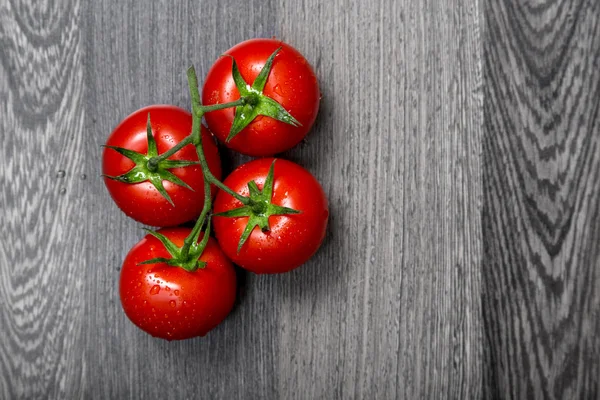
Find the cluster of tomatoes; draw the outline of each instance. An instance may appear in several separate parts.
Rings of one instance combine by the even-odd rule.
[[[315,120],[319,108],[320,94],[315,73],[302,55],[292,47],[274,39],[254,39],[236,45],[216,61],[206,77],[201,96],[193,67],[187,72],[192,102],[192,113],[174,106],[157,105],[140,109],[124,119],[108,138],[103,155],[103,173],[108,191],[119,208],[127,215],[143,224],[161,228],[148,234],[130,250],[121,268],[120,297],[124,311],[133,323],[153,336],[174,340],[202,336],[219,324],[231,312],[236,296],[236,276],[233,263],[256,274],[288,272],[306,262],[317,250],[324,239],[328,217],[328,204],[321,185],[308,171],[293,162],[271,157],[295,146],[305,137]],[[239,166],[221,183],[221,162],[213,134],[226,146],[238,152],[259,158]],[[179,225],[195,220],[193,228]]]

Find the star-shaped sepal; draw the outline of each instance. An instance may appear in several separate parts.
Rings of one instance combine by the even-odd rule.
[[[190,272],[193,272],[198,269],[204,269],[206,266],[206,262],[199,260],[208,242],[210,236],[211,222],[210,218],[208,218],[205,231],[202,240],[198,243],[199,235],[201,231],[199,228],[193,237],[187,254],[179,247],[164,235],[159,232],[146,229],[147,233],[158,239],[164,246],[170,255],[170,258],[162,258],[164,257],[155,258],[141,262],[140,264],[149,264],[164,263],[168,265],[180,267]]]
[[[283,106],[273,99],[263,94],[263,91],[273,64],[273,60],[281,48],[279,48],[270,55],[265,64],[251,86],[242,77],[234,58],[232,56],[232,73],[233,79],[241,97],[245,100],[245,104],[235,108],[235,115],[230,132],[226,140],[228,142],[238,134],[254,120],[259,115],[270,117],[296,127],[301,126],[301,123],[292,116]]]
[[[163,197],[174,207],[174,204],[163,184],[165,180],[194,191],[189,185],[171,172],[169,170],[173,168],[178,168],[200,164],[196,161],[178,160],[163,159],[154,164],[152,160],[159,156],[156,143],[152,131],[150,117],[148,113],[147,128],[147,133],[148,149],[147,154],[139,153],[129,149],[107,145],[105,147],[112,149],[133,161],[135,165],[130,171],[118,176],[113,176],[103,175],[106,177],[124,183],[133,184],[146,181],[150,181]]]
[[[291,208],[279,206],[272,203],[273,188],[274,182],[274,168],[276,160],[273,160],[265,180],[262,191],[258,187],[255,181],[248,182],[249,194],[249,203],[238,208],[215,214],[215,216],[226,217],[248,217],[248,221],[239,241],[237,250],[238,254],[256,226],[258,226],[264,232],[270,231],[269,216],[298,214],[301,212]]]

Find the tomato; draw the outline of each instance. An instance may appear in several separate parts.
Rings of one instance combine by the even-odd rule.
[[[300,212],[296,214],[267,216],[270,231],[264,231],[257,225],[237,252],[239,244],[247,225],[256,215],[237,217],[226,217],[217,215],[245,207],[242,203],[224,191],[219,191],[215,200],[213,221],[216,237],[224,253],[235,263],[246,269],[258,274],[287,272],[306,262],[319,248],[325,236],[329,212],[327,200],[320,184],[307,170],[292,162],[281,159],[266,158],[252,161],[241,166],[227,177],[224,184],[245,197],[252,193],[247,184],[252,181],[264,192],[270,168],[274,167],[273,173],[271,203],[279,208],[286,207]]]
[[[236,295],[236,275],[232,264],[225,256],[214,239],[210,238],[200,260],[206,262],[205,267],[191,272],[179,267],[163,263],[140,265],[143,261],[161,257],[169,257],[168,251],[156,237],[148,234],[130,250],[123,263],[120,278],[120,298],[125,313],[132,322],[140,328],[153,336],[171,340],[185,339],[204,335],[222,322],[232,309]],[[181,247],[185,238],[190,232],[190,228],[167,228],[158,230],[176,245]]]
[[[300,142],[307,134],[314,122],[318,112],[320,100],[319,86],[314,71],[305,58],[295,49],[287,44],[275,39],[252,39],[236,45],[225,53],[234,58],[241,74],[248,85],[252,84],[272,53],[282,47],[275,57],[263,91],[264,95],[275,100],[302,125],[297,127],[267,116],[259,115],[236,136],[225,145],[243,154],[254,156],[269,156],[288,150]],[[205,105],[210,105],[230,102],[240,99],[240,94],[232,76],[232,57],[220,57],[208,72],[202,92],[202,100]],[[210,129],[220,140],[225,141],[230,132],[235,115],[235,108],[230,108],[205,114],[205,119]]]
[[[163,227],[178,225],[196,218],[200,214],[204,200],[204,183],[202,171],[198,164],[167,170],[194,190],[166,180],[161,181],[173,204],[167,200],[149,180],[138,183],[126,183],[105,177],[104,181],[111,196],[120,209],[128,216],[146,225]],[[181,141],[192,132],[192,115],[184,109],[167,105],[154,105],[139,110],[126,117],[115,129],[106,142],[107,146],[113,146],[128,149],[145,155],[148,151],[147,126],[147,118],[150,113],[152,132],[160,155]],[[103,173],[107,176],[117,177],[131,170],[136,164],[130,159],[111,148],[106,147],[103,153]],[[203,146],[210,170],[218,179],[221,175],[221,163],[215,142],[207,128],[202,127]],[[190,144],[184,147],[167,160],[189,160],[197,162],[198,158],[194,146]],[[213,194],[216,189],[212,186]]]

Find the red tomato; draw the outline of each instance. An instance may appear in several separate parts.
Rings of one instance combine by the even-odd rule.
[[[201,167],[197,165],[182,167],[168,170],[186,183],[194,190],[163,180],[163,184],[174,204],[174,208],[149,181],[131,184],[105,178],[104,181],[111,196],[120,209],[128,216],[146,225],[157,226],[175,226],[194,219],[200,214],[204,201],[204,184]],[[150,115],[152,128],[159,154],[164,153],[191,133],[192,123],[191,114],[185,110],[174,106],[164,105],[154,105],[139,110],[126,117],[115,129],[107,140],[107,145],[125,148],[146,154],[148,150],[146,127],[148,112]],[[105,148],[103,154],[103,174],[111,176],[119,176],[134,168],[134,162],[112,149]],[[218,179],[221,175],[221,165],[217,147],[208,129],[203,126],[202,133],[204,150],[210,170]],[[190,144],[168,158],[172,160],[186,160],[199,161],[194,146]],[[213,194],[216,189],[212,187]]]
[[[236,45],[225,53],[234,57],[242,76],[248,85],[252,84],[268,58],[277,48],[282,47],[275,58],[263,93],[276,101],[302,124],[298,128],[267,116],[259,116],[230,141],[225,145],[243,154],[254,156],[267,156],[283,152],[298,144],[307,134],[314,122],[318,112],[320,100],[320,91],[315,73],[304,57],[294,48],[278,40],[270,39],[252,39]],[[232,77],[232,61],[230,57],[220,57],[208,72],[202,92],[202,104],[209,105],[231,102],[239,99],[240,95]],[[221,141],[225,141],[230,131],[235,114],[234,107],[205,114],[205,118],[209,128]]]
[[[155,236],[147,235],[130,250],[123,264],[120,279],[120,298],[125,313],[134,324],[151,335],[169,340],[185,339],[204,335],[222,322],[230,312],[234,304],[236,293],[236,276],[233,266],[220,249],[215,240],[210,238],[200,260],[207,263],[205,268],[189,272],[182,268],[161,263],[144,265],[138,265],[144,261],[159,257],[169,258],[169,254],[162,243]],[[190,228],[166,228],[158,231],[167,237],[178,246],[182,246],[185,238],[190,232]]]
[[[271,201],[274,205],[291,208],[301,212],[297,214],[269,216],[270,231],[264,232],[256,226],[238,254],[238,243],[250,217],[213,217],[214,230],[219,244],[226,255],[235,263],[246,269],[258,274],[286,272],[298,267],[314,255],[324,239],[329,214],[327,200],[320,184],[307,170],[292,162],[278,158],[274,167],[274,181]],[[249,195],[248,182],[255,181],[259,189],[262,189],[273,160],[268,158],[251,161],[238,168],[223,182],[234,191],[245,196]],[[225,192],[219,190],[214,205],[214,212],[219,213],[242,207],[242,203]]]

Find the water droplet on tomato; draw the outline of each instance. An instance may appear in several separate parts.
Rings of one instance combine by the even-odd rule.
[[[165,319],[168,319],[169,318],[168,314],[165,313],[164,316]]]
[[[273,89],[274,89],[274,92],[279,95],[282,96],[283,94],[281,86],[282,85],[276,84]]]
[[[179,296],[179,290],[175,290],[174,293],[176,296]]]
[[[170,291],[170,287],[166,286],[165,289],[166,291]]]
[[[160,290],[160,286],[159,285],[155,285],[151,288],[150,293],[152,295],[154,295],[159,294]]]
[[[169,303],[172,308],[175,308],[176,306],[176,302],[175,300],[171,300]]]

